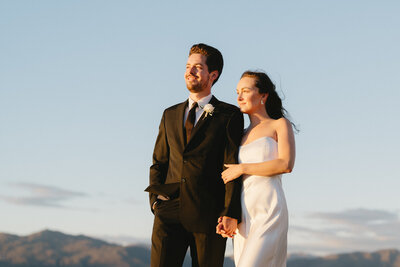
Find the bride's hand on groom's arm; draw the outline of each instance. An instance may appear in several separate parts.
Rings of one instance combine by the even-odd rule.
[[[239,177],[243,174],[243,168],[242,164],[224,164],[225,167],[227,167],[227,169],[223,171],[221,175],[223,180],[225,184]]]

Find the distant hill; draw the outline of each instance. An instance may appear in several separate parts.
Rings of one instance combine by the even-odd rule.
[[[146,267],[150,265],[149,253],[149,249],[138,246],[130,246],[124,247],[88,237],[83,235],[75,236],[68,235],[58,232],[50,231],[46,230],[32,235],[20,237],[14,235],[0,234],[0,267],[23,267],[27,266],[32,267],[47,267],[64,266],[83,267],[90,266],[103,267],[116,266],[127,267],[131,266]]]
[[[289,258],[287,266],[290,267],[400,267],[400,251],[396,250],[389,250],[381,250],[376,252],[370,253],[356,252],[352,253],[340,254],[323,257],[315,257],[307,256],[303,258],[300,256],[296,256],[292,258]]]
[[[150,250],[146,247],[133,245],[131,246],[122,246],[108,243],[104,241],[81,235],[77,236],[67,235],[60,232],[46,230],[38,233],[26,236],[19,236],[0,233],[0,267],[75,267],[146,267],[150,266]],[[225,267],[230,267],[234,266],[231,259],[227,257]],[[186,258],[184,265],[186,267],[191,266],[190,259]]]
[[[58,232],[46,230],[38,233],[27,236],[20,236],[0,233],[0,267],[102,267],[146,267],[150,266],[150,250],[146,247],[133,245],[131,246],[122,246],[81,235],[76,236],[68,235]],[[309,255],[295,254],[290,256],[288,262],[288,267],[400,267],[400,252],[397,250],[383,250],[371,253],[364,253],[360,252],[334,255],[325,257],[314,257]],[[226,257],[224,267],[234,267],[233,260]],[[189,258],[186,258],[183,266],[187,267],[191,266]]]

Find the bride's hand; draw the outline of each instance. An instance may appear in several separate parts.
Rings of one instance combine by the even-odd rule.
[[[225,168],[226,167],[228,168],[224,171],[223,171],[221,175],[223,180],[225,184],[241,176],[243,173],[242,165],[240,164],[224,164]]]
[[[219,217],[218,220],[218,224],[216,228],[216,232],[223,237],[227,238],[228,237],[233,238],[236,233],[237,224],[237,220],[232,218],[227,217],[223,216],[225,217]],[[226,228],[231,228],[230,231]]]

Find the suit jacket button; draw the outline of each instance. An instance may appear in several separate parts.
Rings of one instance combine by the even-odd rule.
[[[186,182],[186,178],[182,178],[182,182]]]
[[[187,160],[183,160],[183,163],[186,164],[187,162]]]

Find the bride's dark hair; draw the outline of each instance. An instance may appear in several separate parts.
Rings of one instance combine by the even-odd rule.
[[[283,117],[289,120],[288,118],[289,116],[287,111],[282,105],[282,101],[280,97],[276,91],[276,87],[267,74],[263,72],[255,71],[246,71],[242,74],[241,78],[246,77],[250,77],[255,79],[255,85],[258,89],[260,94],[269,94],[266,101],[265,106],[268,116],[274,119],[278,119]],[[296,131],[299,132],[295,124],[292,121],[291,123]]]

